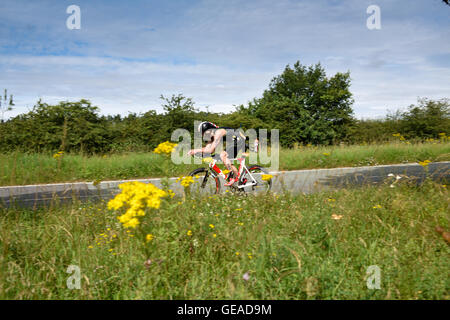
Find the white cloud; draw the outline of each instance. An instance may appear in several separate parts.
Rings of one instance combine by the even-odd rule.
[[[210,110],[226,112],[233,110],[233,105],[244,103],[251,97],[259,95],[273,75],[268,73],[245,72],[233,71],[221,66],[203,65],[190,66],[192,65],[179,66],[146,62],[126,62],[111,58],[55,57],[3,57],[3,65],[6,69],[11,68],[9,77],[10,91],[15,93],[18,98],[17,105],[26,105],[31,106],[37,99],[31,96],[23,100],[21,92],[34,92],[47,103],[55,103],[62,100],[75,100],[83,98],[89,99],[95,104],[101,107],[102,112],[109,114],[120,113],[125,113],[129,111],[144,112],[151,108],[161,111],[159,97],[162,93],[167,96],[177,92],[193,98],[199,107],[210,106]],[[25,111],[17,108],[16,113]]]
[[[304,64],[322,63],[329,75],[350,70],[356,115],[366,117],[383,115],[388,108],[392,110],[414,103],[419,95],[437,99],[448,95],[449,66],[430,61],[430,56],[450,54],[449,21],[444,19],[446,7],[440,4],[404,3],[381,0],[377,3],[381,8],[382,30],[370,31],[366,28],[366,8],[372,2],[364,0],[334,1],[246,1],[230,0],[171,3],[137,1],[133,7],[122,4],[114,5],[104,2],[79,1],[82,12],[82,30],[78,32],[65,30],[65,1],[53,6],[53,2],[26,2],[25,6],[9,0],[0,5],[0,19],[7,28],[0,29],[2,37],[0,56],[0,80],[17,98],[17,112],[22,112],[40,97],[47,102],[85,98],[100,106],[103,113],[143,112],[160,106],[159,96],[181,93],[193,98],[199,107],[210,106],[210,110],[231,111],[234,105],[245,103],[263,92],[272,77],[282,72],[285,65],[299,60]]]

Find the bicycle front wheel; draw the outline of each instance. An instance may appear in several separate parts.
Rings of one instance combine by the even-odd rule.
[[[212,194],[216,194],[220,193],[221,185],[219,177],[213,177],[210,172],[208,168],[199,168],[188,174],[193,177],[195,181],[195,183],[191,185],[191,192],[195,192],[196,194],[203,195]]]

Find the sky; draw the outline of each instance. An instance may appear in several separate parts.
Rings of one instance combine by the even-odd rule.
[[[450,8],[440,0],[304,0],[177,0],[155,1],[133,0],[125,1],[105,0],[0,0],[0,90],[6,89],[15,96],[15,109],[5,115],[9,117],[29,111],[39,99],[47,103],[87,99],[100,108],[102,114],[142,113],[152,109],[162,113],[160,95],[169,96],[180,93],[193,99],[198,109],[219,112],[231,112],[239,105],[261,96],[272,78],[282,73],[285,67],[299,61],[305,66],[320,62],[330,77],[338,72],[350,72],[354,114],[358,118],[378,118],[416,102],[418,97],[438,99],[450,96]],[[69,5],[78,5],[81,12],[80,29],[67,29],[66,22],[70,15],[66,11]],[[370,4],[380,7],[381,29],[368,30],[366,22],[371,15],[366,12]]]

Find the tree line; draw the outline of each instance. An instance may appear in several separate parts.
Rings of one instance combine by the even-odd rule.
[[[273,79],[260,98],[256,98],[245,105],[238,106],[232,113],[220,113],[197,110],[193,100],[180,94],[169,97],[161,96],[162,113],[151,110],[141,114],[131,113],[125,116],[118,115],[110,116],[100,115],[98,107],[92,105],[90,101],[62,102],[52,106],[39,100],[30,112],[21,114],[6,121],[0,121],[0,152],[11,152],[17,150],[29,152],[50,152],[57,151],[91,153],[102,153],[151,150],[163,141],[169,140],[174,129],[183,128],[193,133],[193,122],[207,120],[223,126],[246,129],[280,129],[280,142],[283,147],[293,147],[297,145],[326,145],[344,143],[350,144],[380,142],[392,140],[394,134],[399,133],[407,139],[419,139],[438,138],[440,133],[448,133],[450,126],[450,106],[449,99],[432,100],[424,98],[418,99],[417,104],[409,106],[407,111],[391,114],[380,120],[359,120],[354,117],[352,107],[353,101],[350,89],[350,73],[337,73],[329,78],[320,64],[305,67],[297,61],[292,67],[288,65],[281,74]]]

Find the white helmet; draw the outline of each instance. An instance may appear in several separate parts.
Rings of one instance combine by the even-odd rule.
[[[218,126],[213,123],[205,121],[201,123],[200,123],[197,130],[203,137],[203,135],[207,130],[211,129],[215,129],[219,128]]]

